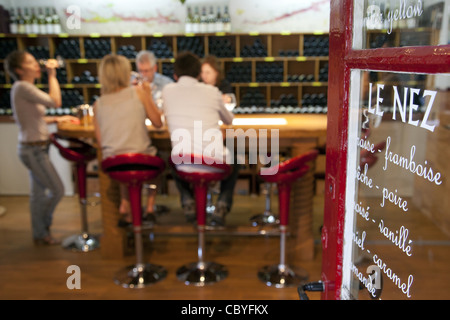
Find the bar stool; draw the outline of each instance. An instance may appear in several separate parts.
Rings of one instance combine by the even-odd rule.
[[[288,266],[285,261],[286,251],[286,235],[288,223],[290,204],[290,198],[291,186],[293,182],[300,178],[308,172],[309,168],[305,163],[315,160],[318,154],[318,150],[312,150],[285,161],[276,166],[271,167],[259,172],[260,177],[267,182],[273,183],[277,183],[279,201],[280,229],[280,259],[278,264],[265,266],[258,271],[258,278],[269,286],[273,286],[280,288],[296,285],[308,278],[308,273],[304,270],[300,268],[293,268]]]
[[[81,213],[81,225],[82,229],[80,234],[73,235],[63,240],[62,244],[63,248],[74,251],[81,252],[88,252],[98,248],[101,245],[99,239],[95,236],[88,233],[87,211],[86,188],[86,173],[87,163],[95,159],[96,157],[96,149],[90,145],[80,140],[61,136],[55,133],[50,135],[50,140],[53,145],[57,147],[61,156],[67,160],[75,163],[77,172],[77,180],[79,200]],[[70,147],[65,147],[60,144],[58,140],[65,140],[71,143]]]
[[[208,188],[210,184],[224,179],[231,173],[231,166],[227,164],[216,164],[213,159],[205,156],[190,154],[192,155],[182,156],[184,161],[182,165],[175,165],[171,156],[169,162],[175,169],[180,178],[188,182],[193,184],[196,204],[198,240],[198,261],[186,264],[179,268],[176,273],[178,279],[189,285],[202,286],[220,281],[227,277],[228,272],[225,266],[214,262],[204,262],[205,242],[206,210]],[[185,171],[182,167],[186,168],[187,165],[189,171]]]
[[[142,186],[144,182],[155,178],[163,171],[165,164],[163,160],[159,157],[145,154],[133,153],[129,153],[109,157],[102,161],[102,169],[114,180],[126,184],[128,188],[132,217],[133,229],[135,241],[136,264],[128,266],[117,273],[115,279],[115,283],[127,288],[142,288],[166,278],[167,273],[166,269],[161,266],[143,262],[142,218],[141,203],[141,196]]]

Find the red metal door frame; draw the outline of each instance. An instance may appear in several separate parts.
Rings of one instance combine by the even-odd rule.
[[[326,178],[325,188],[324,221],[322,232],[322,244],[323,248],[322,263],[322,280],[325,286],[325,290],[322,295],[322,299],[340,299],[341,294],[343,251],[343,239],[344,229],[347,163],[348,129],[350,75],[352,69],[367,69],[406,72],[429,73],[450,73],[450,45],[441,46],[409,47],[357,50],[352,50],[353,20],[353,0],[330,0],[330,37],[329,41],[330,51],[329,55],[328,106]]]

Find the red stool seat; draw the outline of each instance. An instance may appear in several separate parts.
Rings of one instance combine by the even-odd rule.
[[[88,226],[86,212],[86,181],[87,177],[86,170],[88,163],[96,158],[96,150],[93,146],[78,139],[61,136],[55,133],[50,135],[50,142],[56,147],[63,158],[67,160],[75,163],[77,171],[77,179],[78,193],[81,210],[82,226],[82,232],[83,233],[66,238],[62,243],[63,247],[69,250],[87,252],[93,250],[99,247],[99,241],[96,236],[90,235],[88,232]],[[63,146],[58,140],[64,140],[70,143],[68,147]]]
[[[141,196],[142,186],[145,181],[155,178],[165,169],[165,163],[160,157],[145,154],[133,153],[128,153],[109,157],[102,161],[102,169],[114,180],[127,185],[128,189],[133,223],[133,230],[135,238],[136,264],[129,266],[118,272],[115,278],[115,282],[120,285],[127,288],[142,288],[150,284],[156,283],[166,277],[167,271],[162,267],[158,265],[143,263],[142,225]]]
[[[50,140],[53,145],[57,148],[61,156],[65,159],[69,161],[74,162],[77,166],[78,184],[78,188],[79,196],[82,200],[86,198],[86,171],[87,163],[95,159],[96,157],[96,150],[93,146],[78,139],[66,137],[61,136],[55,133],[50,135]],[[67,141],[71,143],[67,148],[61,145],[58,140],[63,140]]]
[[[160,157],[144,154],[132,153],[128,153],[110,157],[102,161],[102,168],[111,178],[125,184],[130,184],[141,183],[155,178],[165,169],[165,163]]]
[[[61,136],[55,133],[50,135],[50,140],[58,149],[62,157],[63,157],[67,160],[75,162],[88,162],[94,160],[96,157],[96,149],[89,144],[82,141],[78,139],[66,137]],[[58,141],[58,139],[64,140],[75,144],[68,147],[62,146]]]
[[[288,267],[285,263],[286,234],[288,223],[290,204],[290,195],[292,183],[304,176],[310,169],[307,163],[316,159],[318,155],[318,150],[312,150],[285,161],[273,167],[261,169],[259,175],[264,181],[277,184],[279,201],[280,229],[280,264],[263,267],[258,273],[258,278],[269,286],[274,286],[280,288],[295,285],[302,281],[306,280],[308,276],[306,272],[299,269],[294,271],[292,268]]]
[[[192,184],[194,189],[196,205],[198,240],[198,261],[184,265],[177,270],[177,275],[178,279],[189,285],[203,286],[206,284],[211,284],[226,278],[228,272],[223,265],[212,262],[204,262],[204,248],[205,242],[204,237],[206,221],[206,211],[208,187],[210,183],[225,179],[231,172],[231,166],[227,164],[217,164],[213,158],[200,155],[191,154],[180,157],[183,159],[183,166],[188,166],[190,170],[185,172],[173,162],[172,155],[169,162],[175,169],[180,178]]]

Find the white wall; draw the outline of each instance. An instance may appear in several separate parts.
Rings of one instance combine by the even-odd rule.
[[[29,177],[27,169],[20,160],[17,154],[18,128],[15,123],[0,123],[0,195],[29,195],[30,190]],[[72,179],[71,163],[61,157],[55,147],[51,146],[50,149],[50,157],[63,182],[66,195],[74,195],[74,187]],[[56,129],[56,125],[52,125],[48,128],[53,133]]]
[[[171,34],[184,32],[184,23],[188,6],[221,6],[228,5],[232,21],[232,32],[249,32],[253,31],[266,32],[278,32],[282,31],[301,32],[312,32],[316,31],[329,32],[329,0],[244,0],[186,0],[184,5],[178,0],[129,0],[125,1],[111,0],[57,0],[0,0],[0,4],[8,9],[12,7],[55,7],[62,21],[63,31],[72,34],[88,34],[92,33],[111,34],[131,33],[136,34],[151,34],[157,32]],[[70,29],[66,23],[66,8],[72,5],[78,6],[81,10],[81,22],[80,29]]]

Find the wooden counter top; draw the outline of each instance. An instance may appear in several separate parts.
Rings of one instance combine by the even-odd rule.
[[[314,137],[326,135],[327,115],[306,114],[300,115],[297,114],[293,115],[288,114],[284,115],[270,115],[262,114],[260,115],[236,115],[234,119],[234,124],[230,125],[223,125],[221,129],[243,129],[244,133],[248,129],[253,129],[258,130],[263,129],[267,129],[270,135],[270,129],[279,129],[280,138]],[[75,137],[94,138],[94,130],[93,126],[83,126],[70,123],[60,123],[58,126],[58,132],[62,135]],[[157,129],[152,126],[147,126],[152,139],[170,139],[167,127]],[[275,122],[275,124],[270,124],[270,122]]]

